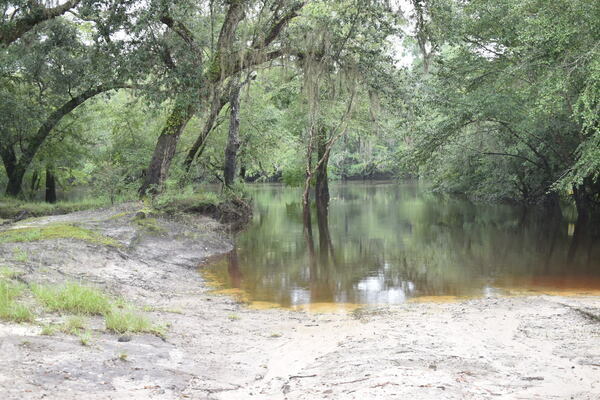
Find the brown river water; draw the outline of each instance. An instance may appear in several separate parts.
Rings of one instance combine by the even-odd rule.
[[[279,185],[259,184],[250,186],[255,203],[253,222],[235,237],[235,249],[227,255],[212,261],[200,268],[206,279],[219,291],[236,295],[257,308],[273,306],[308,309],[353,308],[368,304],[395,304],[410,301],[450,300],[464,298],[531,294],[600,295],[600,239],[577,229],[573,211],[567,208],[559,216],[507,205],[474,203],[464,199],[436,195],[415,183],[333,183],[328,218],[319,220],[313,210],[311,235],[306,232],[303,222],[300,190]]]

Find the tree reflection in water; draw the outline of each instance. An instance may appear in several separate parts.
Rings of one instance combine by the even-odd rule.
[[[464,199],[436,196],[414,184],[351,184],[332,185],[332,201],[329,210],[310,209],[303,213],[298,190],[275,185],[256,185],[252,187],[256,206],[253,224],[236,238],[236,250],[225,259],[209,267],[219,280],[228,286],[242,288],[251,300],[275,302],[285,306],[308,303],[334,302],[345,303],[398,303],[417,296],[480,296],[512,290],[567,291],[585,292],[600,289],[600,246],[595,224],[581,224],[567,207],[563,212],[532,210],[495,204],[474,204]],[[576,226],[570,233],[568,224]]]

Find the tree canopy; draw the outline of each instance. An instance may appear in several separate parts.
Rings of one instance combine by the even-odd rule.
[[[316,197],[328,200],[328,179],[419,178],[432,182],[435,190],[465,194],[476,199],[556,206],[560,200],[573,200],[581,215],[600,211],[600,3],[592,0],[559,1],[515,0],[412,0],[404,3],[381,0],[185,0],[179,1],[83,0],[79,1],[3,1],[0,5],[0,154],[3,164],[0,181],[7,195],[36,198],[43,182],[64,192],[88,186],[111,197],[145,195],[204,182],[222,182],[231,187],[242,181],[280,181],[292,185],[316,186]]]

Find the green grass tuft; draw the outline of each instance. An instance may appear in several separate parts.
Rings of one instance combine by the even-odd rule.
[[[6,266],[2,266],[1,268],[0,266],[0,278],[7,279],[13,279],[18,278],[18,277],[23,275],[23,272],[20,272]]]
[[[25,306],[15,302],[15,298],[19,296],[22,292],[22,287],[2,280],[0,280],[0,319],[16,322],[30,322],[34,320],[34,314]]]
[[[91,333],[88,331],[83,331],[77,336],[79,336],[80,344],[83,346],[89,346],[91,341],[92,337]]]
[[[39,286],[31,287],[36,298],[48,309],[52,311],[62,311],[76,314],[99,315],[108,313],[112,307],[109,298],[99,290],[94,288],[82,286],[75,283],[67,283],[61,287]]]
[[[13,248],[13,257],[14,261],[26,263],[29,259],[29,257],[26,252],[19,248],[15,248],[14,250]],[[0,244],[1,242],[1,237],[0,239]]]
[[[210,192],[204,192],[202,193],[182,193],[180,194],[164,193],[156,197],[153,202],[153,207],[156,209],[169,214],[180,212],[201,212],[215,207],[223,201],[217,194]]]
[[[151,333],[164,338],[164,329],[160,327],[153,325],[148,318],[143,315],[130,310],[113,310],[105,316],[106,321],[106,329],[120,334],[127,333]]]
[[[161,226],[155,218],[135,218],[134,221],[136,224],[149,233],[160,234],[166,232],[165,228]]]
[[[83,317],[79,316],[71,316],[60,326],[60,330],[65,333],[73,335],[78,335],[81,331],[85,329],[86,321]]]
[[[27,242],[56,239],[73,239],[80,240],[96,244],[119,246],[118,242],[113,239],[92,231],[72,225],[64,224],[54,224],[49,226],[17,228],[0,232],[0,243],[19,242]]]
[[[52,324],[48,324],[43,326],[41,331],[40,334],[46,336],[52,336],[56,333],[57,329],[57,326]]]

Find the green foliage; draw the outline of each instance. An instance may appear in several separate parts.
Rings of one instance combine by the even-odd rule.
[[[387,1],[321,0],[307,2],[264,51],[257,50],[272,22],[298,4],[294,1],[244,1],[246,13],[235,27],[220,38],[219,31],[233,2],[217,3],[208,8],[204,2],[188,0],[165,4],[159,11],[156,3],[133,1],[105,8],[92,1],[79,4],[75,15],[44,22],[2,51],[0,67],[0,148],[4,169],[0,169],[0,188],[5,186],[16,165],[22,167],[21,198],[39,199],[48,169],[56,176],[59,198],[73,198],[82,191],[95,200],[69,204],[44,205],[2,200],[0,218],[14,218],[23,210],[34,216],[70,211],[135,199],[161,133],[175,134],[184,113],[169,117],[174,103],[197,111],[184,130],[174,152],[166,180],[156,187],[167,194],[155,200],[157,207],[174,212],[178,206],[188,209],[213,207],[224,199],[195,194],[200,184],[222,181],[230,107],[225,104],[197,159],[189,170],[182,165],[186,154],[204,127],[212,89],[221,90],[224,100],[233,77],[243,82],[255,69],[258,75],[242,88],[237,176],[249,181],[281,181],[294,187],[304,182],[309,144],[315,166],[317,147],[309,138],[317,131],[324,143],[337,137],[327,163],[331,179],[385,178],[416,175],[433,182],[435,190],[463,193],[479,199],[540,203],[576,192],[585,194],[600,206],[600,46],[600,6],[595,1],[480,0],[465,2],[455,0],[413,1],[404,16]],[[55,121],[52,114],[73,99],[100,84],[136,87],[93,96]],[[166,14],[186,30],[164,27]],[[406,69],[398,64],[407,64],[398,51],[415,59]],[[0,22],[0,29],[11,29],[8,14]],[[40,140],[39,133],[51,121],[52,129]],[[227,42],[224,50],[216,47],[220,39]],[[243,60],[239,76],[231,75]],[[18,17],[27,7],[14,8]]]
[[[499,1],[482,0],[468,3],[449,2],[450,7],[429,16],[432,25],[446,28],[445,35],[437,38],[439,51],[431,74],[425,77],[418,71],[413,71],[414,80],[411,112],[405,126],[415,142],[399,154],[408,159],[408,164],[420,164],[419,172],[422,176],[432,178],[437,189],[466,193],[478,198],[516,200],[527,203],[537,203],[568,192],[575,186],[592,184],[598,179],[597,144],[593,121],[597,119],[597,60],[600,55],[597,45],[600,9],[597,3],[583,0],[571,2],[564,1],[548,2],[505,0]]]
[[[282,182],[286,185],[292,187],[299,187],[304,185],[306,178],[306,167],[300,163],[292,163],[294,164],[284,167],[282,174]]]

